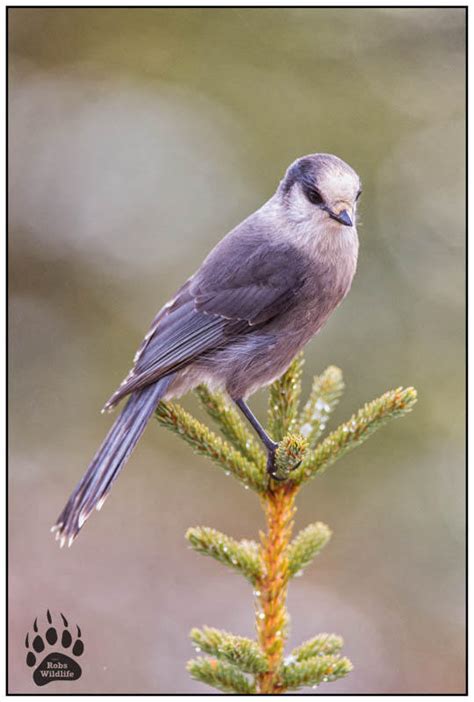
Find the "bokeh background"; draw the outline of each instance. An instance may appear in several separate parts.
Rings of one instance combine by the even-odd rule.
[[[101,513],[91,519],[72,549],[60,551],[48,530],[111,423],[98,410],[129,368],[132,356],[156,310],[192,272],[219,238],[272,194],[287,165],[298,156],[315,151],[334,152],[349,162],[362,176],[360,267],[350,295],[306,353],[305,392],[313,375],[332,363],[343,368],[348,388],[331,426],[389,387],[415,384],[420,398],[413,415],[389,426],[302,491],[296,527],[321,519],[335,531],[331,544],[290,588],[291,646],[321,630],[341,633],[356,670],[346,679],[320,688],[314,693],[459,693],[464,691],[464,341],[465,17],[463,9],[29,9],[9,10],[10,222],[10,685],[13,692],[209,692],[186,676],[185,661],[194,654],[187,638],[191,626],[206,624],[253,636],[252,590],[242,579],[188,549],[183,535],[189,525],[209,525],[239,537],[253,538],[263,523],[257,499],[156,424],[151,425]],[[47,607],[80,624],[86,646],[81,680],[37,689],[25,664],[24,638],[36,615],[43,621]],[[261,391],[251,402],[263,419],[266,395]],[[193,397],[183,403],[197,412]]]

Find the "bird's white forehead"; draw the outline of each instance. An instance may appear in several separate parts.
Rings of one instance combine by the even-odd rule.
[[[322,192],[328,199],[354,199],[360,187],[360,181],[357,174],[344,163],[344,166],[334,163],[328,166],[321,172],[319,180],[319,185]]]

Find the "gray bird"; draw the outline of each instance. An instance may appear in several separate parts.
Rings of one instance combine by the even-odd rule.
[[[160,400],[178,397],[204,382],[212,389],[223,389],[242,411],[262,441],[268,453],[267,469],[272,476],[277,445],[267,434],[245,402],[247,397],[280,376],[311,337],[316,334],[349,291],[357,265],[358,241],[355,223],[357,202],[361,192],[360,179],[352,168],[334,155],[313,154],[297,159],[287,170],[274,195],[259,209],[226,235],[209,254],[195,274],[191,276],[156,316],[135,357],[133,368],[105,406],[105,410],[113,409],[125,396],[130,396],[82,479],[75,489],[53,528],[62,545],[66,542],[70,545],[94,508],[100,509]]]

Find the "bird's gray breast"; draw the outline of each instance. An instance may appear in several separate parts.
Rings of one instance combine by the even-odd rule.
[[[308,255],[305,270],[305,278],[301,289],[296,297],[294,306],[279,320],[274,321],[275,326],[285,327],[289,334],[300,337],[303,344],[321,328],[331,314],[340,303],[350,289],[356,266],[356,258],[353,252],[346,251],[334,256]]]

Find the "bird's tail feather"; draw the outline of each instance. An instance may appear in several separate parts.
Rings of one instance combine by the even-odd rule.
[[[150,417],[169,386],[174,373],[161,379],[154,384],[133,393],[119,416],[114,423],[83,477],[76,487],[52,529],[56,534],[56,539],[60,539],[61,547],[65,543],[71,545],[85,522],[95,508],[100,510],[115,480],[122,469],[142,434]]]

